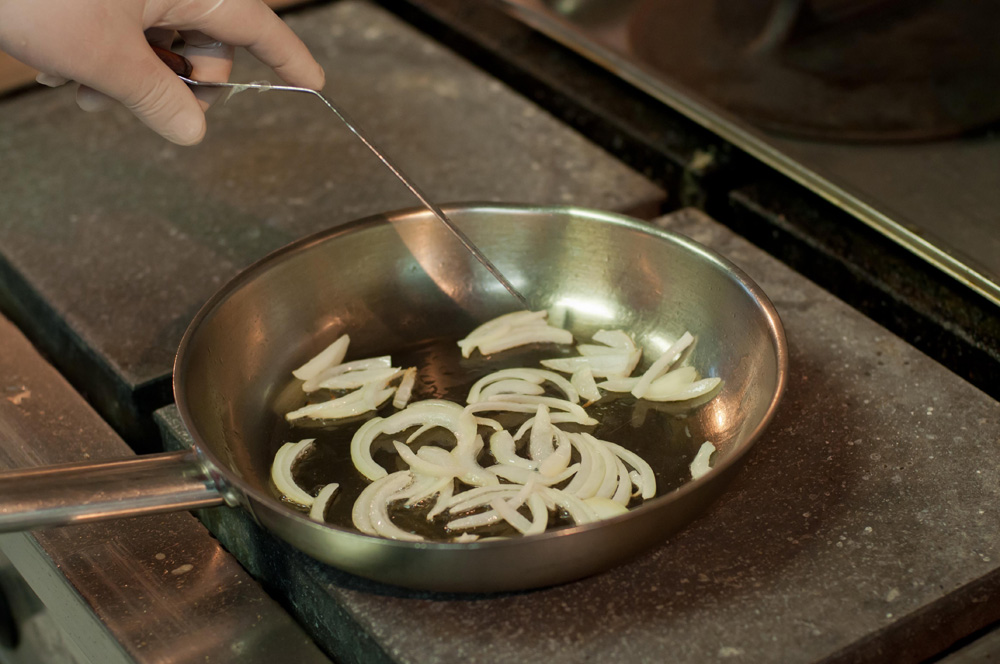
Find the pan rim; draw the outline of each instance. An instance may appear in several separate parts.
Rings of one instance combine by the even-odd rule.
[[[429,541],[411,542],[384,539],[339,526],[317,522],[239,476],[206,445],[195,427],[186,396],[178,379],[186,373],[188,350],[197,331],[208,317],[247,283],[296,254],[340,236],[360,232],[369,227],[430,216],[430,212],[424,207],[408,207],[375,214],[312,233],[268,253],[236,274],[212,295],[198,311],[185,331],[175,355],[172,377],[172,389],[181,420],[194,443],[193,447],[210,468],[228,503],[235,488],[240,504],[256,501],[305,527],[333,530],[344,535],[377,541],[389,547],[407,550],[422,549],[463,550],[515,546],[526,539],[519,538],[462,543]],[[530,537],[530,541],[542,541],[598,529],[612,523],[622,523],[637,518],[666,501],[679,501],[689,494],[698,491],[714,478],[737,466],[753,447],[772,420],[782,400],[788,380],[788,352],[786,335],[777,310],[759,285],[728,258],[682,234],[655,226],[650,222],[614,212],[576,206],[481,202],[455,202],[439,206],[448,214],[486,213],[568,215],[617,225],[679,245],[699,255],[732,275],[760,308],[769,331],[777,365],[776,384],[766,411],[740,447],[723,459],[704,476],[687,482],[671,492],[659,495],[619,516],[591,523],[560,528]]]

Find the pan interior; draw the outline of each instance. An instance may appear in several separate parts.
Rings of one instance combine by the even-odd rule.
[[[181,346],[175,376],[178,404],[199,445],[242,490],[269,501],[269,465],[281,442],[315,436],[308,428],[291,430],[282,423],[282,414],[304,402],[289,372],[345,332],[352,338],[348,359],[393,353],[396,366],[415,364],[422,370],[418,396],[462,397],[473,378],[506,365],[461,360],[451,343],[485,320],[518,308],[512,297],[428,213],[406,212],[370,219],[302,241],[267,258],[229,285],[199,315]],[[599,328],[630,331],[649,357],[655,357],[687,329],[698,338],[688,360],[704,376],[722,376],[724,384],[714,399],[694,408],[675,404],[619,404],[603,415],[615,432],[607,438],[641,450],[667,488],[679,485],[699,444],[710,439],[720,451],[716,466],[741,455],[771,410],[781,384],[781,332],[770,304],[731,266],[693,243],[614,215],[577,210],[484,206],[448,208],[448,213],[537,309],[548,309],[551,320],[585,341]],[[519,364],[554,355],[552,347],[513,353],[505,362]],[[346,450],[331,463],[350,463]],[[348,467],[342,476],[324,481],[342,481],[355,471]]]

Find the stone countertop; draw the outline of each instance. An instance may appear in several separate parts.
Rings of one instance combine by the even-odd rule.
[[[210,110],[208,137],[198,148],[183,148],[165,143],[122,109],[99,115],[80,113],[68,88],[19,94],[0,103],[0,282],[0,306],[130,441],[138,436],[151,409],[168,403],[171,364],[180,336],[202,303],[237,271],[268,252],[304,235],[375,213],[415,206],[417,201],[318,100],[303,95],[245,92]],[[286,17],[327,70],[327,91],[437,202],[490,201],[577,205],[620,211],[648,218],[660,212],[664,192],[522,97],[382,9],[360,0],[345,1],[303,9]],[[275,79],[265,68],[246,56],[236,63],[233,80]]]
[[[991,460],[1000,439],[1000,405],[904,342],[702,214],[687,210],[656,220],[657,225],[689,236],[733,260],[768,292],[785,324],[790,352],[790,382],[781,408],[733,484],[708,512],[668,542],[631,563],[579,582],[535,591],[489,596],[444,596],[380,586],[315,562],[262,531],[239,510],[204,510],[202,520],[267,590],[281,599],[315,640],[339,661],[420,662],[576,662],[580,661],[675,662],[917,662],[936,654],[960,638],[1000,618],[1000,604],[991,600],[1000,585],[1000,472]],[[172,406],[157,413],[173,447],[184,444],[186,437]]]
[[[285,611],[265,593],[190,513],[175,513],[0,536],[0,551],[19,573],[15,578],[3,572],[4,629],[12,611],[21,645],[13,648],[6,638],[0,646],[0,660],[22,662],[91,662],[105,664],[168,662],[195,664],[264,663],[283,660],[314,664],[330,662]],[[130,449],[6,319],[0,318],[0,470],[135,457]],[[25,581],[45,607],[44,613],[16,601]],[[23,644],[44,648],[41,653]]]

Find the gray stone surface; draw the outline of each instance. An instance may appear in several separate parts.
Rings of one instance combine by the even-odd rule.
[[[704,215],[684,210],[656,221],[661,226],[687,235],[730,258],[762,286],[775,303],[787,330],[791,367],[788,390],[777,415],[732,486],[709,511],[667,543],[630,564],[579,582],[536,591],[492,596],[457,597],[412,592],[380,586],[316,563],[260,530],[240,510],[205,510],[202,520],[264,585],[283,600],[318,641],[342,661],[441,662],[823,662],[916,662],[940,652],[953,641],[999,618],[1000,560],[1000,473],[993,459],[1000,440],[1000,405],[889,333]],[[158,413],[175,446],[184,443],[185,434],[172,407]]]
[[[416,201],[319,100],[305,95],[244,92],[211,110],[207,140],[196,148],[168,145],[121,109],[97,116],[80,112],[69,88],[20,95],[0,103],[0,271],[7,288],[2,304],[119,428],[127,428],[120,412],[131,393],[167,377],[180,336],[200,305],[229,277],[267,252],[311,232],[374,213],[417,205]],[[661,207],[663,192],[516,94],[381,9],[364,2],[351,0],[297,12],[287,18],[328,71],[326,91],[438,202],[479,200],[584,205],[652,217]],[[276,79],[247,55],[236,64],[233,80]]]
[[[193,516],[184,512],[0,536],[0,548],[44,603],[51,618],[84,661],[110,664],[118,662],[263,663],[286,660],[319,664],[330,662],[292,619],[240,566]],[[128,447],[6,319],[0,318],[0,470],[43,465],[135,457]],[[14,614],[24,627],[32,616]],[[0,660],[7,661],[7,650],[0,645]]]

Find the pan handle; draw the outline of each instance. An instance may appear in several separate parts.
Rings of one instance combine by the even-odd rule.
[[[19,470],[0,473],[0,532],[11,532],[223,505],[225,501],[218,485],[194,451],[184,450],[117,460],[79,463]]]

